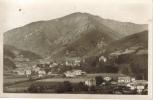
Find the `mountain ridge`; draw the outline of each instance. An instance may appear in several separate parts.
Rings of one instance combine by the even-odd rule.
[[[119,39],[122,37],[127,36],[127,34],[123,34],[122,31],[120,31],[112,29],[114,25],[111,26],[110,24],[111,22],[107,24],[107,21],[103,21],[106,20],[97,16],[86,13],[80,13],[76,12],[78,13],[73,13],[60,18],[55,19],[46,21],[42,21],[34,22],[28,24],[22,27],[11,30],[4,33],[4,44],[8,44],[14,46],[19,49],[28,50],[41,55],[44,56],[55,54],[58,54],[57,50],[61,51],[71,47],[77,49],[75,50],[81,49],[86,50],[83,52],[87,52],[91,50],[89,49],[95,48],[97,43],[101,41],[106,45],[110,43],[111,41]],[[77,43],[82,44],[84,44],[83,47],[77,48],[72,45],[78,46],[77,45]],[[92,43],[94,44],[90,45],[88,45]],[[130,33],[133,34],[135,33]]]

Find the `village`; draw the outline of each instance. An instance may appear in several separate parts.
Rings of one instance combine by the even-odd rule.
[[[79,69],[80,63],[85,61],[78,58],[74,58],[72,59],[66,59],[66,61],[61,61],[63,62],[58,63],[55,61],[45,62],[47,61],[40,61],[39,64],[37,64],[27,67],[19,67],[16,69],[12,71],[15,75],[25,77],[29,79],[29,81],[34,80],[35,80],[38,82],[63,82],[67,81],[71,83],[77,83],[81,82],[86,86],[90,88],[91,87],[96,87],[104,89],[103,87],[107,87],[107,91],[109,87],[111,87],[110,92],[107,93],[118,94],[147,94],[148,92],[148,82],[145,80],[136,80],[135,77],[130,76],[122,74],[110,73],[87,73],[86,71]],[[107,58],[103,56],[102,55],[99,59],[99,61],[107,62]]]

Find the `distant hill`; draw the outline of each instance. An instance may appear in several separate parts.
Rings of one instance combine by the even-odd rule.
[[[148,25],[146,24],[137,24],[129,22],[120,22],[108,19],[104,19],[103,21],[102,19],[102,23],[107,26],[113,30],[114,30],[122,35],[120,36],[124,36],[122,37],[126,36],[141,32],[147,30],[148,30]]]
[[[3,60],[4,64],[4,71],[6,71],[11,70],[16,68],[16,66],[14,62],[8,58],[4,58]]]
[[[110,51],[120,50],[124,50],[131,47],[138,49],[139,48],[147,49],[148,51],[148,31],[144,31],[142,32],[136,33],[122,38],[119,40],[113,42],[109,44],[107,48],[107,52]]]
[[[130,35],[144,30],[147,29],[147,25],[141,25],[123,22],[119,22],[117,21],[104,19],[97,16],[86,13],[81,13],[77,12],[63,17],[47,21],[42,21],[34,22],[18,28],[8,31],[4,34],[4,44],[6,44],[22,50],[33,52],[33,53],[41,55],[43,57],[52,56],[56,58],[63,56],[79,56],[81,57],[91,53],[93,51],[91,50],[98,48],[98,44],[100,43],[103,49],[109,44],[113,41],[117,40],[128,35]]]
[[[12,46],[6,45],[4,45],[4,60],[3,58],[4,66],[4,70],[7,71],[11,71],[11,70],[16,68],[16,66],[15,62],[26,61],[32,61],[37,60],[43,58],[41,56],[36,54],[29,51],[26,51],[18,49]]]
[[[42,57],[41,56],[29,51],[27,51],[15,48],[15,47],[7,45],[4,45],[4,56],[5,58],[9,58],[14,59],[20,57],[21,58],[25,58],[31,60],[41,59]]]

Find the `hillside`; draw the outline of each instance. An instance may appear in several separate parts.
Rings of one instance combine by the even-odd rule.
[[[107,48],[107,52],[109,52],[112,51],[110,52],[117,50],[124,50],[129,48],[130,50],[130,48],[133,49],[131,48],[136,49],[140,48],[147,49],[148,49],[148,31],[144,31],[142,32],[136,33],[125,37],[120,39],[120,40],[115,41],[109,44],[109,46]]]
[[[4,66],[4,70],[7,71],[11,71],[13,69],[17,68],[15,63],[18,62],[24,62],[37,60],[43,58],[41,56],[29,51],[26,51],[18,49],[12,46],[6,45],[4,45],[4,60],[3,58]]]
[[[29,51],[27,51],[15,48],[15,47],[7,45],[4,45],[4,57],[7,58],[15,59],[18,58],[24,58],[22,59],[26,58],[24,59],[35,60],[43,58],[41,56]]]
[[[148,79],[148,31],[144,31],[142,32],[133,34],[129,36],[127,36],[111,43],[106,47],[106,52],[104,53],[96,53],[90,57],[86,58],[86,63],[81,66],[83,66],[82,68],[88,72],[93,73],[97,72],[99,73],[103,72],[112,73],[119,73],[128,75],[136,77],[136,79]],[[99,61],[99,58],[103,56],[107,58],[107,62]]]
[[[97,16],[86,13],[81,13],[77,12],[79,13],[74,13],[63,17],[47,21],[42,21],[34,22],[18,28],[8,31],[4,34],[4,44],[10,45],[22,50],[33,52],[33,53],[38,54],[44,57],[50,56],[57,57],[57,58],[63,56],[84,56],[89,53],[90,53],[92,49],[98,48],[97,44],[101,43],[101,48],[104,48],[113,41],[117,40],[129,34],[129,35],[143,30],[144,28],[145,30],[146,25],[142,25],[132,24],[132,28],[133,26],[137,27],[136,29],[134,28],[131,29],[131,23],[125,23],[111,20],[103,19]],[[130,32],[127,31],[123,32],[122,29],[123,31],[126,27],[126,30],[131,30]],[[114,28],[112,27],[118,26],[119,24],[120,28]],[[113,24],[110,25],[110,23],[116,23],[115,25]]]
[[[102,19],[102,23],[107,26],[113,30],[114,30],[121,34],[121,36],[126,36],[141,32],[147,30],[148,30],[148,25],[146,24],[136,24],[129,22],[120,22],[108,19],[104,19],[103,21]]]

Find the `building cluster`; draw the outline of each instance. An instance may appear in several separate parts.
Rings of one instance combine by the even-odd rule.
[[[65,65],[67,66],[71,66],[75,67],[80,66],[81,62],[81,59],[79,57],[76,57],[72,58],[66,58]]]
[[[69,59],[68,58],[63,62],[58,63],[54,61],[50,62],[42,62],[39,64],[34,65],[30,67],[19,67],[12,72],[14,72],[18,75],[23,75],[27,77],[35,76],[38,77],[43,77],[53,75],[53,76],[58,75],[58,74],[63,75],[68,78],[71,78],[85,76],[87,75],[88,77],[85,78],[84,84],[88,86],[89,87],[93,86],[97,86],[96,77],[97,76],[101,76],[103,80],[103,82],[98,86],[103,86],[107,84],[109,86],[115,86],[113,87],[123,86],[128,88],[132,91],[133,90],[137,90],[138,93],[142,93],[142,91],[146,90],[147,92],[147,84],[148,84],[146,80],[137,80],[133,77],[128,76],[124,75],[117,75],[116,73],[116,76],[111,74],[108,74],[104,75],[96,73],[97,74],[90,74],[90,75],[84,71],[80,70],[76,68],[74,68],[71,70],[66,70],[65,72],[61,73],[56,73],[59,72],[61,66],[71,66],[73,67],[80,66],[81,62],[81,59],[77,58]],[[105,56],[101,56],[100,58],[99,56],[99,61],[107,62],[107,58]],[[128,52],[127,50],[124,52]],[[115,77],[117,78],[114,78]]]
[[[17,73],[15,74],[22,76],[24,75],[28,77],[31,76],[32,72],[31,68],[29,67],[25,68],[19,68],[15,70],[13,70],[13,73]]]
[[[125,87],[129,89],[128,91],[130,91],[128,92],[136,90],[138,94],[140,94],[144,91],[148,92],[148,87],[147,89],[148,83],[146,80],[137,80],[133,77],[127,76],[121,76],[117,77],[117,80],[113,80],[113,78],[108,76],[104,77],[103,78],[103,82],[98,86],[105,86],[107,84],[108,87],[111,86],[115,87],[113,88],[119,87],[123,87],[119,89],[121,90],[117,90],[121,92],[122,92],[122,89],[124,92]],[[86,85],[90,87],[93,86],[97,86],[96,81],[98,81],[94,78],[87,78],[89,79],[85,80],[84,84],[85,82],[85,86]]]
[[[80,58],[68,58],[64,61],[62,61],[58,63],[55,61],[40,61],[39,64],[32,65],[31,67],[27,67],[26,63],[23,67],[23,63],[22,66],[20,63],[16,65],[18,65],[18,68],[13,71],[14,72],[18,75],[23,75],[27,76],[27,77],[36,75],[38,77],[43,77],[49,75],[54,75],[56,74],[61,70],[62,66],[66,66],[64,67],[68,66],[75,67],[80,66],[81,60]],[[63,74],[67,77],[73,77],[84,74],[86,72],[82,72],[81,70],[75,70],[71,71],[68,71],[64,73]]]

